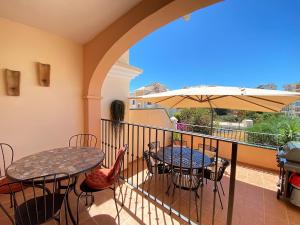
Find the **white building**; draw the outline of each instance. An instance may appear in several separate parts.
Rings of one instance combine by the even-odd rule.
[[[101,105],[101,117],[108,119],[110,118],[110,105],[113,100],[121,100],[125,103],[126,107],[125,114],[125,120],[128,121],[129,99],[129,91],[130,81],[139,75],[143,72],[140,68],[135,67],[129,64],[129,51],[126,51],[112,67],[109,72],[104,81],[101,91],[101,100],[102,98]]]
[[[132,94],[131,92],[131,97],[135,97],[145,95],[156,93],[158,93],[168,91],[168,88],[164,85],[160,83],[156,82],[143,87],[136,89]],[[131,99],[130,104],[130,108],[155,108],[159,106],[151,102],[149,102],[145,103],[135,99]]]
[[[287,115],[290,116],[300,116],[300,101],[298,101],[285,107],[282,111],[283,112]],[[284,89],[287,91],[300,92],[300,83],[292,83],[294,84],[289,84],[284,86]]]

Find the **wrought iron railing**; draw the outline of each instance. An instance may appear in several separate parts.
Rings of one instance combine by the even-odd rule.
[[[261,133],[259,132],[252,132],[240,129],[233,129],[218,127],[213,127],[213,135],[215,136],[232,139],[237,141],[264,147],[268,147],[275,148],[279,147],[282,143],[280,142],[281,136],[280,134]],[[177,123],[177,129],[179,130],[193,132],[206,134],[210,134],[211,132],[211,127],[209,126],[205,126],[189,124],[181,123]]]
[[[108,167],[112,166],[116,158],[117,149],[124,145],[128,145],[127,155],[125,157],[121,175],[126,182],[166,209],[172,214],[191,224],[207,224],[214,225],[216,222],[216,213],[217,207],[221,207],[217,196],[219,189],[218,181],[215,179],[209,184],[213,191],[211,192],[212,196],[210,200],[206,199],[207,195],[204,196],[204,189],[208,192],[204,179],[208,163],[207,159],[208,157],[211,170],[214,174],[218,174],[221,164],[219,153],[219,143],[224,142],[231,144],[231,152],[229,176],[226,178],[228,183],[227,204],[224,208],[227,214],[227,220],[222,224],[231,225],[232,221],[234,198],[236,173],[237,153],[238,144],[233,140],[196,133],[123,122],[119,123],[115,123],[110,120],[105,119],[101,119],[101,147],[105,153],[104,166]],[[149,162],[150,156],[153,157],[151,162],[161,167],[150,172],[152,167],[149,168]],[[196,177],[200,187],[195,190],[192,185]],[[172,186],[178,194],[174,195],[167,194]],[[209,158],[207,155],[210,149],[215,149],[213,157]],[[149,143],[156,143],[155,147],[150,150]],[[180,136],[180,141],[174,139],[175,133]],[[179,180],[179,186],[176,185],[176,176]],[[149,151],[152,152],[149,157]]]

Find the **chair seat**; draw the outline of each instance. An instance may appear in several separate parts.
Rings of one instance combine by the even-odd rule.
[[[172,180],[174,185],[179,188],[187,190],[193,190],[198,189],[199,186],[201,181],[201,177],[197,175],[192,175],[176,173],[173,173],[172,176]]]
[[[170,170],[169,166],[162,163],[158,163],[160,164],[157,164],[157,174],[166,174],[170,172]]]
[[[8,179],[10,178],[5,177],[4,178],[0,180],[0,194],[8,194],[18,192],[22,190],[22,185],[18,183],[16,183],[9,185],[5,185],[11,183],[12,181]]]
[[[19,209],[15,214],[16,225],[28,224],[35,225],[41,224],[47,221],[53,217],[53,215],[57,214],[59,211],[61,207],[64,200],[65,195],[64,194],[60,194],[56,194],[46,195],[46,197],[42,196],[38,197],[35,200],[34,198],[27,201],[23,203],[19,206]],[[53,202],[53,198],[54,200],[54,205]]]
[[[115,180],[113,176],[111,174],[112,169],[96,169],[98,170],[94,170],[92,173],[88,174],[84,182],[83,181],[83,186],[84,188],[84,184],[92,190],[97,191],[95,190],[100,190],[108,188],[113,184]],[[92,191],[87,191],[90,192]]]

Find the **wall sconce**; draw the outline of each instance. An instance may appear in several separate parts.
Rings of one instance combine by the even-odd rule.
[[[21,74],[20,71],[15,71],[7,69],[5,71],[5,77],[6,87],[7,95],[10,96],[20,96],[20,78]]]
[[[42,86],[49,87],[50,85],[50,64],[47,64],[37,63],[37,67],[39,83]]]

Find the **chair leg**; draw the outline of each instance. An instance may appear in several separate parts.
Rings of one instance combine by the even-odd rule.
[[[197,222],[199,222],[199,218],[198,205],[197,198],[199,198],[199,196],[197,192],[197,189],[195,192],[195,198],[196,210],[197,218]]]
[[[67,203],[65,198],[64,202],[65,216],[65,224],[68,225],[68,219],[67,212],[68,214],[67,207]]]
[[[151,183],[153,176],[152,174],[149,174],[149,178],[151,178],[149,180],[147,192],[149,193],[150,189]]]
[[[122,189],[123,185],[120,185],[120,182],[118,178],[118,184],[121,195],[122,203],[122,208],[124,205],[124,198]]]
[[[169,197],[169,191],[171,187],[172,184],[171,181],[167,189],[166,193]]]
[[[82,192],[78,195],[77,200],[77,224],[79,224],[79,203],[81,196],[85,193],[83,192]]]
[[[119,210],[118,209],[116,197],[115,188],[113,188],[114,196],[114,200],[117,213],[118,221],[118,225],[120,225],[120,221]]]
[[[61,213],[59,213],[57,220],[56,220],[58,225],[61,225]]]
[[[225,196],[225,194],[222,183],[221,181],[219,182],[223,193],[223,196]]]
[[[223,206],[222,202],[221,197],[218,186],[217,187],[217,191],[219,198],[221,206],[222,211],[223,210]]]
[[[172,194],[173,198],[175,194],[175,188],[176,188],[174,184],[173,186],[173,190]]]
[[[14,195],[10,194],[10,208],[13,208],[13,196]]]

